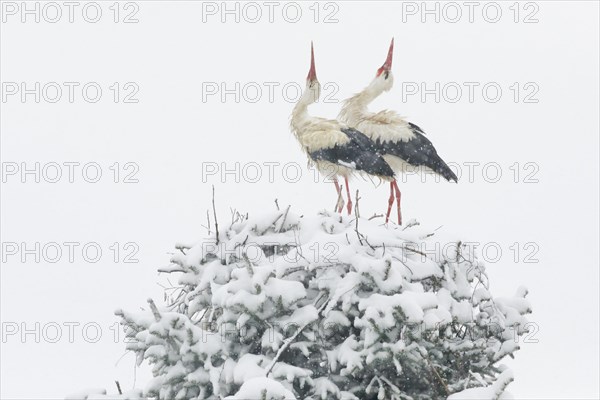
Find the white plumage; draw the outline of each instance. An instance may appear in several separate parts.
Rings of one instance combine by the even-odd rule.
[[[321,87],[316,77],[316,71],[314,61],[314,50],[311,43],[311,65],[307,79],[306,88],[292,112],[290,127],[304,151],[320,173],[327,178],[331,178],[336,187],[338,198],[335,209],[341,212],[343,203],[338,177],[344,178],[347,194],[347,206],[348,214],[351,214],[352,204],[348,180],[354,172],[360,172],[389,180],[394,178],[393,170],[374,149],[375,145],[368,137],[355,129],[351,129],[345,124],[337,121],[311,116],[308,112],[308,106],[317,101],[320,96]]]
[[[373,140],[376,145],[376,150],[381,153],[386,161],[397,174],[412,171],[417,167],[437,173],[449,180],[456,180],[456,176],[439,156],[430,141],[424,136],[424,132],[417,126],[409,122],[394,111],[388,110],[374,112],[368,111],[368,105],[378,96],[392,88],[394,79],[391,69],[394,42],[392,38],[386,61],[378,70],[376,76],[364,90],[345,101],[338,117],[343,122],[359,130]],[[400,193],[397,182],[393,180],[390,184],[390,195],[386,217],[386,222],[388,221],[395,195],[398,212],[398,223],[401,224]]]

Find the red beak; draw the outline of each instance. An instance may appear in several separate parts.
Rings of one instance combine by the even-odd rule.
[[[309,72],[307,78],[307,80],[311,81],[315,81],[317,80],[316,73],[314,58],[314,53],[313,44],[311,40],[311,64]]]
[[[380,71],[390,71],[392,66],[393,51],[394,43],[394,39],[392,38],[387,57],[385,62],[381,68],[380,67]]]

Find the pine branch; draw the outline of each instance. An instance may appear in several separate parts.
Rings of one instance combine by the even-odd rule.
[[[507,387],[514,379],[514,378],[511,373],[510,375],[505,378],[501,380],[499,379],[502,377],[498,377],[499,381],[496,382],[495,387],[495,396],[494,400],[498,400]]]
[[[425,358],[431,370],[434,374],[436,378],[441,385],[444,390],[446,396],[450,396],[450,391],[447,384],[443,378],[441,377],[439,373],[433,365],[428,355],[426,355]]]
[[[149,304],[152,312],[157,323],[158,322],[162,319],[160,318],[162,318],[159,311],[154,302],[153,299],[149,298],[148,297],[147,301]]]
[[[294,335],[287,339],[278,351],[276,355],[272,361],[269,365],[266,370],[265,376],[267,377],[271,372],[277,361],[283,353],[292,343],[296,338],[307,326],[311,325],[315,321],[310,321],[298,329],[294,334]],[[325,307],[329,301],[325,301],[318,310],[319,315]]]

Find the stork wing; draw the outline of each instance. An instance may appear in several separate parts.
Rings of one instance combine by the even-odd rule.
[[[415,135],[414,138],[406,142],[376,141],[378,149],[382,154],[393,155],[400,158],[413,166],[425,166],[442,175],[445,179],[457,181],[457,177],[453,172],[437,153],[435,148],[429,139],[425,137],[422,129],[415,124],[409,123],[410,128]]]
[[[348,127],[349,128],[341,128],[340,130],[347,135],[351,142],[353,142],[362,149],[366,151],[371,151],[369,152],[377,153],[377,147],[376,143],[372,141],[369,137],[364,134],[356,129]]]
[[[309,153],[311,158],[315,160],[322,160],[330,162],[334,164],[365,172],[372,175],[384,177],[394,177],[394,173],[392,169],[382,157],[376,151],[376,144],[363,134],[355,129],[351,128],[342,128],[341,131],[345,133],[350,140],[348,143],[314,151]]]

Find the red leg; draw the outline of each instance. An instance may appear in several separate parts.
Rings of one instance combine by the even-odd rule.
[[[333,180],[334,183],[336,188],[337,196],[336,201],[335,212],[339,212],[341,213],[343,209],[343,200],[341,192],[342,191],[338,181],[336,177],[334,177]]]
[[[386,215],[386,223],[388,223],[391,210],[394,200],[394,183],[392,182],[390,182],[390,196],[388,202],[388,207]]]
[[[349,178],[345,177],[345,183],[347,191],[347,209],[348,215],[351,215],[352,209],[352,203],[350,191],[349,186],[348,179]]]
[[[399,225],[403,224],[402,223],[401,210],[401,194],[399,188],[397,184],[397,181],[394,181],[393,184],[395,189],[396,195],[397,204],[398,224]]]

